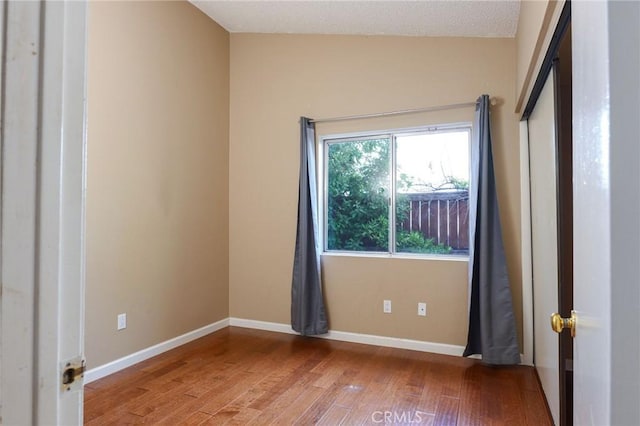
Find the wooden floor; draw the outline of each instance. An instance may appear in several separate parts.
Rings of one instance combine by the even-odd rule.
[[[534,371],[528,367],[488,367],[474,360],[420,352],[340,342],[239,328],[229,327],[85,386],[85,424],[92,425],[141,423],[175,425],[217,424],[340,425],[381,424],[464,425],[546,425],[551,423]]]

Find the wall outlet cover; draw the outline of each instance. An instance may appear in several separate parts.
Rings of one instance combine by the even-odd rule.
[[[121,330],[126,328],[126,313],[122,313],[117,316],[117,330]]]
[[[418,315],[421,316],[426,316],[426,303],[422,302],[421,302],[419,303],[418,304]]]

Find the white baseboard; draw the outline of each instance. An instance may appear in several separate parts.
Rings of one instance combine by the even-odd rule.
[[[163,342],[103,365],[91,369],[86,372],[84,376],[84,380],[85,384],[89,383],[114,373],[157,355],[219,330],[229,326],[229,318],[227,318],[208,325]]]
[[[373,345],[428,352],[447,355],[462,356],[464,349],[462,346],[390,337],[339,331],[331,331],[324,335],[312,336],[315,337],[341,341]],[[296,334],[289,324],[276,323],[230,317],[229,321],[229,325],[233,326],[285,333]]]
[[[84,376],[84,383],[87,384],[124,369],[128,367],[226,327],[232,326],[291,334],[297,334],[289,324],[277,323],[230,317],[192,331],[103,365],[88,370]],[[420,351],[453,356],[463,356],[464,346],[382,336],[340,331],[330,331],[326,334],[312,337],[356,343]],[[480,359],[480,356],[474,355],[469,358]]]

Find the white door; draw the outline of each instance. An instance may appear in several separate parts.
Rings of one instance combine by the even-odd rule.
[[[640,5],[636,2],[572,2],[573,99],[574,175],[574,307],[577,312],[576,336],[574,342],[574,425],[640,425],[640,206],[640,150],[638,140],[640,129]]]
[[[606,20],[603,27],[599,15],[606,16],[606,7],[598,3],[589,6],[575,3],[572,18],[574,34],[572,45],[574,69],[573,82],[574,186],[574,308],[577,313],[576,336],[574,343],[574,425],[610,424],[610,371],[611,365],[610,346],[611,285],[610,244],[609,164],[608,151],[609,147],[608,80],[608,65],[599,58],[606,59],[608,55]]]
[[[560,407],[559,402],[559,344],[558,335],[552,331],[549,325],[549,318],[551,313],[558,311],[558,266],[557,243],[557,223],[556,144],[554,76],[551,72],[528,120],[530,176],[533,290],[534,348],[534,362],[555,423],[559,424]]]
[[[1,261],[2,288],[0,350],[2,375],[0,417],[3,424],[49,424],[72,425],[82,423],[82,378],[78,377],[63,387],[63,373],[77,364],[79,373],[83,355],[84,263],[84,200],[86,4],[82,2],[32,2],[10,1],[2,5],[4,17],[1,30],[5,51],[2,57],[2,86],[4,90],[2,102],[2,254]]]

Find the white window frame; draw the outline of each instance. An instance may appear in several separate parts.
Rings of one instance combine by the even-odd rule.
[[[424,134],[446,133],[456,131],[465,131],[469,133],[468,145],[469,159],[471,160],[471,146],[472,122],[457,122],[428,126],[401,128],[321,135],[318,139],[317,152],[318,169],[318,199],[322,201],[322,208],[318,211],[319,220],[322,255],[339,256],[370,257],[392,257],[449,260],[468,260],[468,254],[409,253],[396,251],[396,219],[395,215],[396,189],[396,140],[398,136],[410,136]],[[388,251],[367,251],[329,250],[327,246],[328,242],[328,145],[336,143],[347,143],[365,139],[390,139],[390,156],[389,235]],[[469,181],[471,184],[471,172],[469,168]]]

